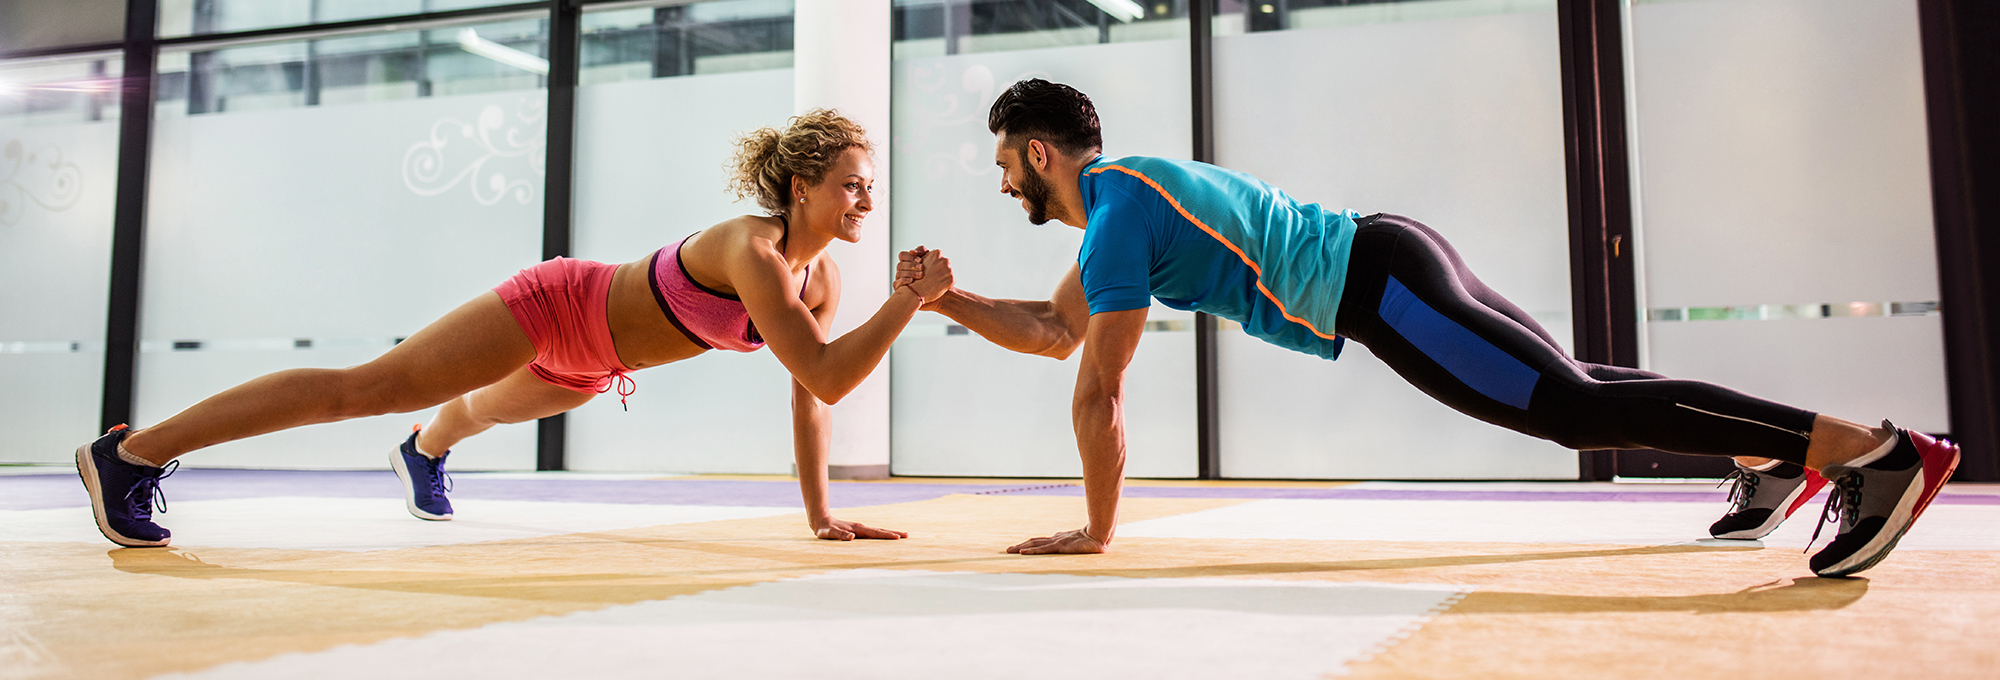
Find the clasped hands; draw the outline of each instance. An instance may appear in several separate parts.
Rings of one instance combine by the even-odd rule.
[[[919,308],[924,311],[936,311],[939,300],[951,289],[953,281],[948,259],[943,257],[940,251],[920,246],[899,253],[896,274],[892,289],[907,286],[924,298],[924,304]],[[941,283],[942,287],[936,295],[929,294],[927,283],[935,285]],[[937,272],[938,268],[943,270],[941,282]]]
[[[941,251],[931,250],[921,246],[911,250],[900,253],[896,274],[891,291],[907,286],[922,299],[921,309],[933,309],[938,301],[953,287],[953,276],[948,259],[943,257]]]

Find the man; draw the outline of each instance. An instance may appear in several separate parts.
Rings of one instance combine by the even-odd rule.
[[[1775,528],[1827,479],[1837,486],[1828,505],[1841,518],[1838,536],[1810,561],[1821,576],[1845,576],[1874,566],[1927,506],[1958,464],[1957,446],[1890,425],[1872,428],[1737,393],[1714,385],[1573,360],[1524,312],[1479,282],[1444,239],[1428,227],[1395,214],[1367,216],[1303,203],[1251,176],[1202,163],[1148,157],[1102,158],[1099,120],[1087,96],[1067,86],[1033,78],[1015,83],[995,101],[988,116],[1005,193],[1018,199],[1034,225],[1056,220],[1085,231],[1077,262],[1048,301],[991,300],[956,288],[924,309],[936,310],[1004,348],[1061,359],[1083,347],[1072,418],[1084,471],[1089,520],[1083,528],[1020,542],[1009,553],[1102,553],[1114,538],[1125,453],[1123,376],[1140,339],[1152,297],[1175,309],[1206,312],[1239,322],[1249,334],[1283,347],[1335,360],[1345,340],[1359,341],[1412,384],[1450,407],[1481,420],[1573,448],[1651,448],[1690,454],[1735,456],[1740,467],[1731,511],[1711,529],[1717,537],[1756,538]],[[905,279],[918,277],[913,250],[898,268]]]

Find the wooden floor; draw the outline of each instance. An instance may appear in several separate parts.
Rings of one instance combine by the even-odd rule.
[[[1071,678],[1925,678],[2000,678],[2000,486],[1953,485],[1883,564],[1855,579],[1817,579],[1805,568],[1815,504],[1764,542],[1700,540],[1723,507],[1722,492],[1706,485],[1406,483],[1137,483],[1129,488],[1113,553],[1032,558],[1002,553],[1013,541],[1081,524],[1081,491],[1068,480],[912,480],[835,484],[839,517],[911,532],[908,541],[836,543],[810,538],[790,479],[460,475],[457,521],[432,524],[407,517],[388,474],[184,470],[166,482],[175,547],[122,550],[97,536],[73,474],[0,475],[0,678],[538,678],[554,677]]]

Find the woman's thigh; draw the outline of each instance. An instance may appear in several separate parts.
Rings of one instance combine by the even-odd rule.
[[[470,392],[464,399],[470,415],[477,420],[498,423],[519,423],[563,413],[583,405],[596,396],[551,384],[537,376],[524,366],[499,381]]]
[[[496,382],[523,368],[535,358],[537,352],[507,306],[497,294],[489,291],[458,307],[401,342],[376,359],[353,369],[357,382],[388,392],[376,397],[400,404],[422,404],[417,409],[440,403]]]

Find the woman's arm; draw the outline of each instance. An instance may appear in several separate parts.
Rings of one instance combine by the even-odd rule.
[[[897,288],[871,319],[839,338],[828,341],[828,330],[817,323],[810,310],[797,296],[796,285],[783,258],[769,239],[749,235],[725,255],[725,271],[755,324],[775,356],[786,366],[797,382],[826,404],[837,403],[873,371],[897,336],[927,298],[936,298],[949,288],[952,279],[948,261],[933,252],[923,261],[923,280]],[[814,276],[839,276],[829,257],[821,256]],[[837,284],[831,294],[838,295]]]
[[[827,467],[832,430],[829,407],[795,379],[790,382],[794,433],[795,461],[808,522],[816,537],[829,540],[851,540],[855,538],[892,539],[907,538],[907,533],[875,528],[834,518],[830,514]],[[822,279],[827,294],[819,307],[812,309],[814,320],[823,333],[829,333],[839,302],[839,279],[837,270],[827,265],[828,275]],[[829,265],[832,259],[822,256],[821,261]]]

